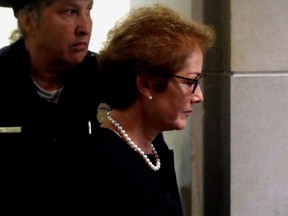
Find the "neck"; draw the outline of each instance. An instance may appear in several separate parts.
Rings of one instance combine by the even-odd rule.
[[[46,73],[47,74],[36,73],[32,71],[31,74],[32,79],[43,89],[47,91],[55,91],[61,88],[62,87],[62,83],[60,81],[59,76],[54,76],[50,74]]]
[[[143,122],[139,116],[142,116],[138,113],[135,113],[134,109],[124,110],[126,111],[118,110],[114,110],[110,112],[111,117],[114,119],[124,127],[127,134],[129,134],[129,137],[134,140],[137,144],[146,154],[150,154],[152,153],[151,146],[152,141],[153,141],[157,134],[151,133],[150,127],[145,126]],[[119,136],[119,133],[115,127],[113,127],[106,119],[101,125],[101,127],[105,127],[110,129],[117,133]]]
[[[110,112],[107,112],[107,119],[112,126],[116,129],[119,134],[125,141],[130,147],[140,154],[146,163],[149,167],[151,169],[154,171],[158,171],[159,170],[161,165],[159,156],[152,143],[150,143],[150,148],[151,152],[154,157],[156,161],[156,163],[154,166],[143,150],[139,146],[138,144],[133,141],[124,129],[115,119],[110,116]]]
[[[56,90],[62,87],[61,77],[64,72],[65,71],[73,66],[74,65],[68,64],[64,64],[63,62],[59,61],[55,63],[55,59],[53,63],[51,56],[45,52],[40,52],[39,54],[39,48],[35,47],[35,45],[31,45],[28,41],[25,41],[25,46],[30,57],[31,65],[31,75],[36,83],[40,86],[47,91],[51,91]]]

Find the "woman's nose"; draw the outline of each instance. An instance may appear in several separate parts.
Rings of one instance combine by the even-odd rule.
[[[198,85],[195,91],[192,96],[191,102],[194,103],[199,103],[203,102],[204,98],[202,90],[200,86]]]

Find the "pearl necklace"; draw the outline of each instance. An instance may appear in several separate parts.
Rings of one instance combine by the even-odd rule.
[[[110,116],[110,112],[107,112],[107,118],[110,123],[120,132],[120,134],[124,140],[128,143],[130,147],[140,154],[149,167],[150,168],[154,171],[158,171],[159,170],[161,165],[159,156],[156,150],[153,145],[154,144],[151,144],[152,152],[156,160],[156,165],[153,165],[153,164],[148,157],[141,148],[136,145],[131,139],[128,135],[125,130],[123,130],[122,126],[117,122]]]

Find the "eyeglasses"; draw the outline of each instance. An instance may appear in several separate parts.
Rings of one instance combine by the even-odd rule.
[[[202,77],[202,75],[200,74],[197,75],[196,79],[193,79],[177,75],[173,74],[175,75],[170,76],[173,77],[178,78],[188,81],[187,85],[188,84],[189,84],[192,90],[193,95],[194,94],[198,85],[199,85],[200,80]]]

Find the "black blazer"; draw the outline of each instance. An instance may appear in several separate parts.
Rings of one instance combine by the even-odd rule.
[[[97,133],[93,135],[91,146],[91,175],[95,185],[92,191],[95,191],[94,197],[97,202],[98,208],[107,216],[117,215],[134,216],[183,216],[174,167],[173,151],[168,149],[161,135],[155,141],[154,145],[159,155],[161,162],[161,167],[159,171],[152,171],[148,166],[140,155],[135,151],[117,135],[109,129],[100,128]],[[94,173],[97,169],[97,175]]]

